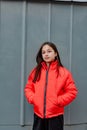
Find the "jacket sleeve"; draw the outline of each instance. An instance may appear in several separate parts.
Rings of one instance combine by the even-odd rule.
[[[73,79],[71,74],[69,71],[67,78],[66,77],[66,82],[63,88],[63,93],[62,94],[58,96],[58,104],[60,107],[65,106],[72,102],[76,97],[77,96],[77,92],[78,92]]]
[[[27,100],[30,104],[33,104],[34,90],[34,85],[33,81],[34,69],[29,76],[26,84],[24,89],[24,93]]]

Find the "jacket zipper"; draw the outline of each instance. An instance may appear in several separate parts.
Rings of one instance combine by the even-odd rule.
[[[48,73],[49,69],[47,70],[46,71],[46,79],[44,92],[44,119],[46,116],[46,97],[47,89],[48,77]]]

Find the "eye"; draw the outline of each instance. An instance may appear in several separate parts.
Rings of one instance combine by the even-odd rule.
[[[48,50],[49,53],[53,51],[49,50]]]
[[[45,54],[45,51],[42,51],[42,54]]]

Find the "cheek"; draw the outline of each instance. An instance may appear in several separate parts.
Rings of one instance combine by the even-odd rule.
[[[42,55],[43,60],[44,59],[44,55]]]
[[[55,55],[53,58],[54,61],[55,57]]]
[[[50,57],[52,57],[52,59],[55,59],[55,55],[51,54]]]
[[[52,59],[55,60],[55,56],[53,56]]]

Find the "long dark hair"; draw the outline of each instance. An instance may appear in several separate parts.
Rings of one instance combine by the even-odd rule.
[[[58,61],[58,66],[62,66],[63,67],[62,63],[61,62],[61,61],[58,50],[55,44],[51,42],[44,42],[41,46],[36,56],[36,61],[37,63],[35,75],[33,81],[34,83],[38,80],[40,79],[41,69],[41,65],[42,67],[41,62],[43,62],[42,54],[42,50],[43,46],[48,45],[57,53],[56,59],[54,59]],[[57,68],[58,68],[58,67],[57,66]]]

